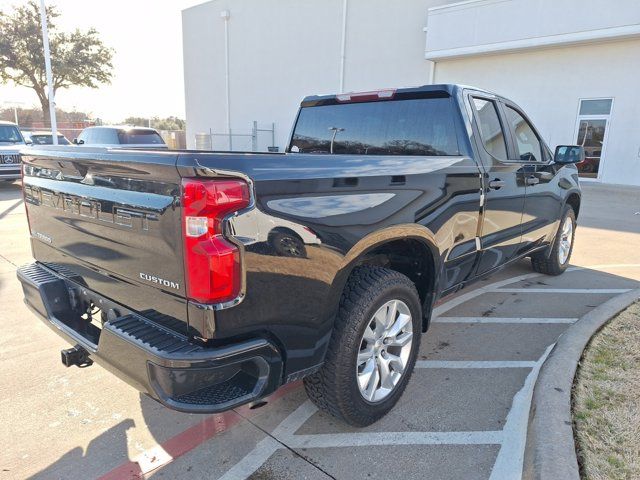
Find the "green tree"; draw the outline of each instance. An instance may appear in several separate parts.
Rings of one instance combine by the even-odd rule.
[[[132,116],[126,118],[122,123],[127,125],[142,126],[146,127],[149,126],[158,130],[185,130],[185,122],[184,120],[174,116],[170,116],[165,118],[154,117],[150,118]]]
[[[45,68],[44,50],[42,39],[39,6],[37,0],[31,0],[25,5],[15,7],[11,14],[0,10],[0,81],[34,89],[40,103],[45,124],[50,126],[49,104]],[[112,64],[113,50],[105,46],[100,39],[96,30],[92,28],[86,31],[58,32],[55,20],[61,15],[55,7],[51,6],[46,9],[49,33],[54,92],[60,89],[78,86],[97,88],[99,84],[110,83],[112,76]]]

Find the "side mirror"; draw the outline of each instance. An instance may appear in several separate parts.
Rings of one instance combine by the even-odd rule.
[[[554,162],[558,164],[573,164],[582,162],[585,158],[585,154],[583,146],[573,145],[560,145],[556,147],[554,157]]]
[[[32,146],[33,145],[33,141],[29,138],[25,139],[25,144],[29,146]]]
[[[73,144],[77,145],[81,145],[85,143],[84,140],[79,140],[78,138],[74,138],[72,141]]]

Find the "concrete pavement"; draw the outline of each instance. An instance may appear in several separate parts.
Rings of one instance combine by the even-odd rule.
[[[462,292],[439,307],[431,329],[423,338],[418,366],[403,398],[388,416],[366,429],[353,429],[316,410],[299,387],[295,385],[269,399],[267,405],[253,410],[245,407],[221,416],[189,415],[166,410],[98,367],[65,369],[59,362],[59,350],[68,346],[24,307],[14,268],[31,260],[26,220],[18,186],[0,185],[0,226],[3,242],[0,252],[0,357],[1,361],[0,432],[4,447],[0,452],[0,478],[133,478],[137,475],[171,478],[387,478],[391,477],[453,479],[520,478],[529,404],[535,377],[551,346],[568,326],[591,309],[626,290],[640,287],[640,251],[632,246],[640,244],[640,190],[588,184],[585,188],[572,264],[578,267],[557,278],[533,274],[526,259]]]

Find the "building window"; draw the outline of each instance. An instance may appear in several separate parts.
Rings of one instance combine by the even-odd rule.
[[[609,98],[607,99],[585,99],[581,100],[576,125],[576,143],[584,147],[585,153],[585,160],[577,165],[581,177],[586,178],[598,178],[602,170],[601,166],[604,159],[603,154],[605,147],[613,101],[613,99]]]
[[[611,111],[612,99],[594,99],[592,100],[582,100],[580,106],[580,115],[609,115]]]

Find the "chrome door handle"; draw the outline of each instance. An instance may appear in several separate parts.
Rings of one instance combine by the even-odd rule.
[[[506,185],[505,181],[498,179],[497,178],[491,181],[490,181],[488,185],[489,189],[492,189],[497,190]]]
[[[530,177],[526,177],[525,181],[526,185],[535,185],[540,183],[540,179],[534,176],[528,176]]]

